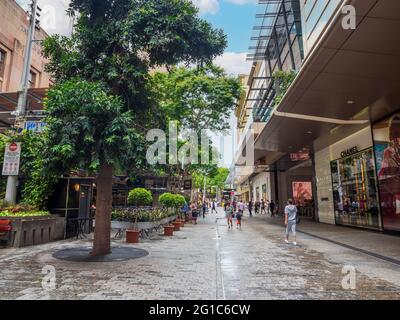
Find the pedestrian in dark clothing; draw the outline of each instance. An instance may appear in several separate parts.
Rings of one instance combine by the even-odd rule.
[[[260,206],[260,202],[258,201],[256,201],[255,206],[255,214],[257,215],[259,212]]]
[[[261,214],[266,214],[266,208],[264,199],[262,199],[261,204]]]
[[[207,208],[207,204],[204,202],[202,206],[203,218],[204,220],[205,218],[205,216]]]
[[[270,205],[271,218],[272,217],[276,216],[275,215],[275,204],[273,200],[271,200]]]
[[[252,217],[253,203],[252,201],[249,201],[248,206],[249,213],[250,217]]]
[[[215,210],[215,213],[218,213],[216,209],[216,204],[214,200],[212,203],[211,213],[214,213]]]

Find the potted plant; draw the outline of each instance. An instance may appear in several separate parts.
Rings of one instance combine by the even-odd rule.
[[[174,207],[176,211],[179,216],[179,219],[176,220],[181,223],[181,227],[184,227],[185,220],[182,214],[181,208],[186,204],[186,200],[185,200],[184,196],[177,194],[174,195]]]
[[[160,194],[159,200],[160,204],[168,210],[174,210],[176,215],[176,199],[174,194],[170,193],[165,193],[161,195]],[[164,226],[164,234],[169,236],[173,235],[171,233],[171,229],[174,231],[179,231],[181,223],[175,220],[175,221],[172,226],[170,225]]]
[[[152,204],[153,200],[152,195],[150,191],[143,188],[137,188],[130,191],[128,195],[128,204],[139,207],[148,206]],[[138,217],[139,219],[140,210],[134,213],[134,225],[133,229],[126,230],[126,243],[138,243],[139,241],[140,231],[137,227]]]

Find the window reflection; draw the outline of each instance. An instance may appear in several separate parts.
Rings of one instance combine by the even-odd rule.
[[[336,223],[342,225],[347,225],[375,229],[382,229],[378,202],[378,198],[373,151],[372,148],[350,156],[331,162],[331,166],[334,198],[334,206]]]

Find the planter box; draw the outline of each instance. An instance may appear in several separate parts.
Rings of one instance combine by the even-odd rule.
[[[64,239],[65,219],[56,215],[50,216],[22,217],[1,217],[2,220],[11,220],[12,229],[10,239],[7,246],[14,247],[23,247],[47,243]]]
[[[168,217],[156,222],[138,222],[137,225],[137,229],[140,230],[146,230],[159,227],[159,226],[167,224],[176,219],[176,215],[172,217]],[[111,221],[111,228],[114,229],[125,229],[123,230],[129,229],[134,229],[136,225],[132,222],[118,221]]]

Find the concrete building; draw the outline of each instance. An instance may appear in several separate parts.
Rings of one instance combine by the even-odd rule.
[[[253,62],[252,68],[249,73],[247,84],[247,96],[241,103],[239,108],[247,111],[249,115],[246,119],[246,125],[241,118],[238,125],[245,128],[241,133],[238,151],[234,164],[237,187],[244,188],[248,194],[243,200],[259,201],[264,200],[278,200],[280,191],[277,187],[278,175],[286,176],[285,172],[281,169],[267,165],[265,157],[269,154],[261,147],[250,151],[249,146],[255,147],[254,141],[264,129],[265,125],[272,115],[272,111],[280,92],[280,84],[276,76],[277,72],[289,73],[300,68],[304,55],[303,51],[302,30],[299,2],[286,0],[284,5],[276,1],[262,1],[259,12],[256,16],[257,25],[253,29],[253,35],[251,39],[250,51],[247,58]],[[254,163],[243,162],[243,156],[247,156],[254,151]],[[276,160],[280,159],[285,153],[274,155]]]
[[[28,14],[17,4],[15,0],[2,0],[0,3],[0,106],[1,110],[0,117],[0,129],[8,128],[13,122],[11,112],[15,110],[21,83],[21,78],[23,70],[24,52],[26,44],[28,25],[29,25]],[[42,109],[41,101],[45,93],[45,89],[52,85],[51,77],[45,71],[46,59],[42,56],[42,52],[40,42],[48,36],[46,32],[38,26],[35,31],[35,41],[33,45],[32,58],[30,72],[30,88],[28,98],[28,110],[38,110]]]
[[[20,84],[23,67],[24,51],[26,43],[27,31],[29,22],[27,13],[13,0],[2,0],[0,3],[0,92],[12,92],[20,90]],[[48,74],[44,70],[46,60],[43,58],[40,43],[39,41],[44,39],[48,36],[43,29],[37,28],[35,32],[35,40],[39,40],[34,43],[33,50],[30,77],[30,84],[32,88],[47,88],[51,84],[51,80]]]
[[[285,203],[288,197],[293,197],[301,209],[301,214],[313,216],[319,222],[391,232],[400,232],[400,81],[398,76],[400,65],[400,46],[397,40],[400,27],[400,2],[389,0],[330,0],[301,0],[293,1],[261,1],[283,10],[290,6],[300,9],[302,47],[304,55],[296,77],[279,103],[268,103],[269,99],[255,100],[254,109],[261,109],[259,119],[265,125],[254,141],[255,164],[262,162],[265,171],[270,171],[272,196]],[[253,57],[271,61],[271,53],[267,49],[270,45],[260,45]],[[356,28],[347,28],[343,21],[354,18]],[[349,8],[355,10],[355,16],[351,16]]]

